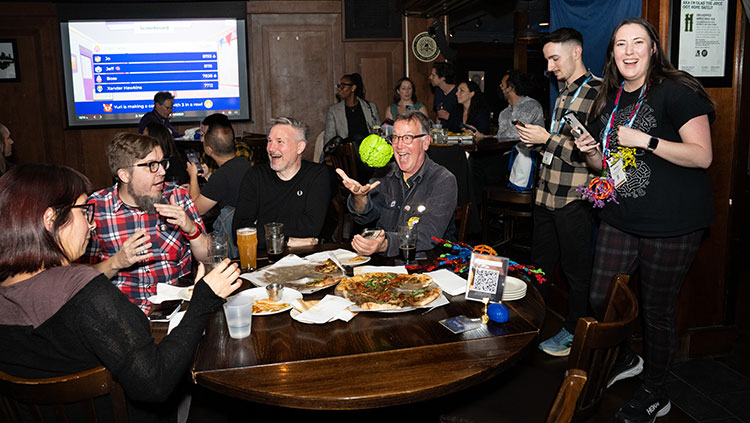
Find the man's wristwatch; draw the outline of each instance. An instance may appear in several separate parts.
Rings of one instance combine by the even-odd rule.
[[[651,137],[650,139],[647,147],[648,151],[653,152],[657,147],[659,143],[659,139],[656,137]]]

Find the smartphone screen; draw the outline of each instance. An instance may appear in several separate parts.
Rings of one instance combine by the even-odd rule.
[[[203,172],[200,162],[200,161],[195,151],[191,150],[186,150],[186,155],[189,161],[198,167],[198,174],[202,176]]]

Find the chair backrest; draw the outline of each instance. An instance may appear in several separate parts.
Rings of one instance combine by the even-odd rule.
[[[253,153],[253,161],[255,165],[256,165],[268,162],[268,155],[266,149],[267,143],[267,139],[264,137],[252,136],[242,137],[242,142],[244,142]]]
[[[576,368],[586,371],[588,382],[585,386],[575,414],[576,419],[588,417],[593,413],[600,401],[608,380],[609,375],[618,353],[620,345],[625,341],[630,332],[629,327],[637,316],[638,312],[637,298],[627,284],[630,276],[617,274],[614,278],[608,293],[604,318],[601,322],[589,317],[579,319],[575,332],[568,363],[568,369]]]
[[[325,131],[321,131],[316,138],[314,146],[313,157],[312,161],[318,163],[323,161],[323,148],[325,143],[323,139]]]
[[[578,369],[570,369],[566,371],[565,378],[562,384],[548,416],[547,423],[570,423],[575,412],[578,399],[583,389],[587,379],[587,375],[585,371]]]
[[[472,205],[471,201],[462,205],[457,206],[456,211],[455,217],[456,225],[456,236],[458,241],[464,243],[466,239],[467,234],[469,225],[469,220],[471,213]]]
[[[94,400],[105,395],[109,395],[111,400],[114,422],[127,422],[127,411],[124,393],[120,385],[115,382],[106,368],[101,366],[96,368],[73,374],[59,377],[38,379],[28,379],[15,377],[0,371],[0,396],[6,403],[8,421],[22,421],[22,411],[23,405],[27,406],[35,421],[44,421],[45,409],[50,408],[51,413],[55,415],[56,421],[67,421],[71,418],[65,416],[70,409],[65,406],[78,404],[80,413],[75,419],[83,418],[87,422],[98,422]]]
[[[345,171],[348,176],[353,179],[358,179],[357,164],[353,145],[350,143],[346,143],[338,146],[328,157],[331,163],[334,168],[340,168]]]

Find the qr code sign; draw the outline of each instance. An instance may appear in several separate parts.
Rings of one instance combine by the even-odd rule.
[[[498,284],[500,277],[500,272],[496,270],[484,268],[476,268],[474,272],[473,283],[473,290],[485,293],[493,294],[497,292]]]

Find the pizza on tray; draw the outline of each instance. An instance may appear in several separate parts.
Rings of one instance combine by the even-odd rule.
[[[267,269],[260,278],[267,284],[276,283],[292,287],[303,285],[303,287],[318,288],[327,287],[338,283],[343,275],[343,273],[333,260],[329,259],[320,265],[311,263],[288,266],[276,267],[272,267]]]
[[[437,299],[441,294],[441,290],[429,276],[423,274],[365,273],[351,277],[343,278],[335,290],[336,294],[348,299],[364,310],[386,310],[403,309],[423,306]]]

